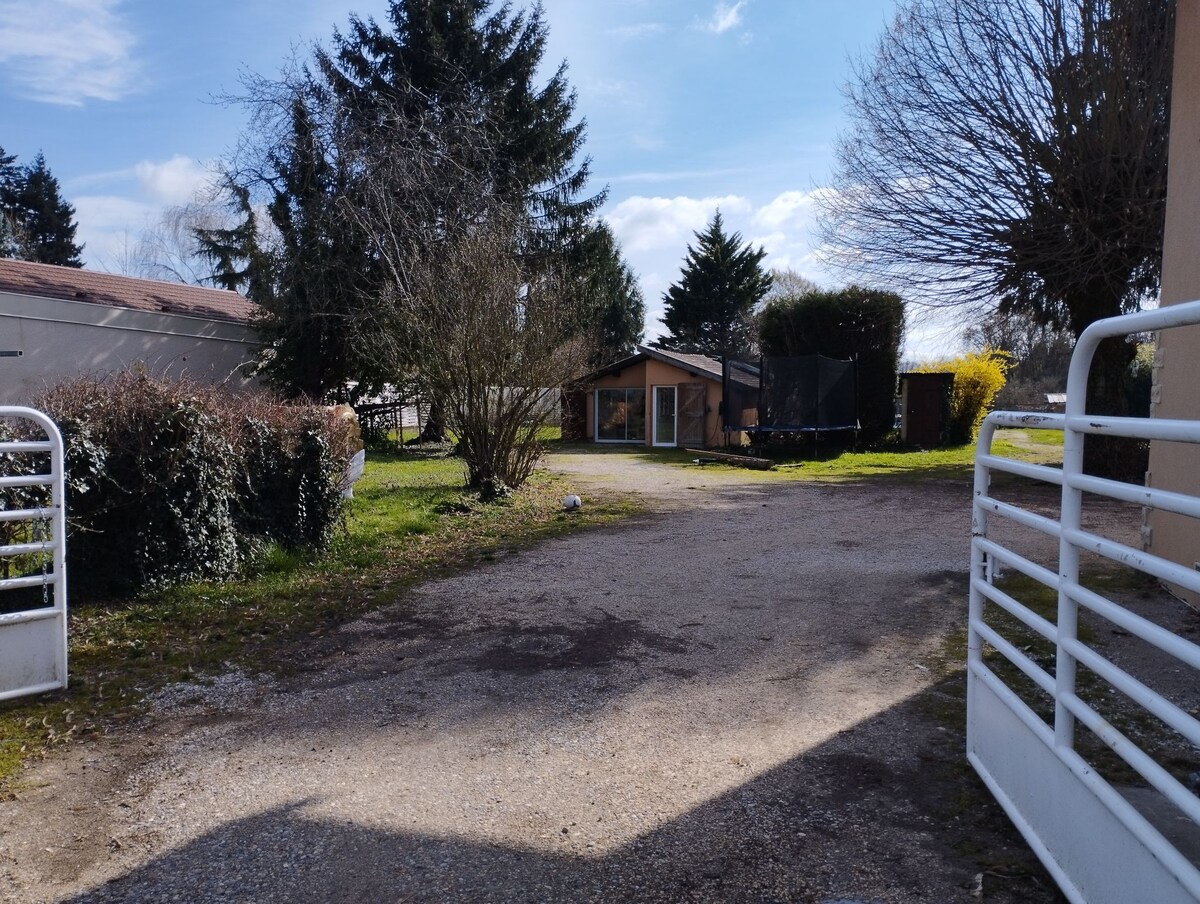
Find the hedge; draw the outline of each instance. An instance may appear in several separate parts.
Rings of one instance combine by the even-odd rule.
[[[267,540],[288,547],[323,548],[329,541],[342,512],[340,485],[352,450],[346,422],[320,407],[287,404],[266,395],[224,393],[180,380],[159,380],[137,371],[125,371],[105,377],[73,379],[48,390],[35,403],[58,423],[66,444],[67,506],[69,523],[68,562],[74,587],[84,592],[128,593],[146,586],[229,578],[246,563],[247,551]]]

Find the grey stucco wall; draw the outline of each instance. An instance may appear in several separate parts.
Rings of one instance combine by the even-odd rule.
[[[256,332],[250,326],[175,314],[148,312],[63,300],[0,292],[0,352],[21,351],[20,357],[0,356],[0,404],[28,404],[45,388],[73,376],[106,374],[141,362],[156,376],[185,377],[208,384],[226,384],[239,389],[253,382],[244,377],[259,345]]]

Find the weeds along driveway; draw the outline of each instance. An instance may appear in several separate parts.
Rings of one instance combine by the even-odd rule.
[[[964,483],[828,485],[759,482],[743,474],[681,471],[618,455],[553,458],[586,489],[599,481],[649,493],[653,513],[625,525],[559,539],[413,591],[394,606],[321,639],[305,670],[277,683],[239,675],[165,693],[143,731],[81,747],[38,767],[19,799],[0,804],[0,891],[11,901],[780,902],[967,902],[984,901],[1054,901],[1023,845],[964,774],[961,737],[953,723],[960,679],[939,672],[945,637],[963,618],[970,490]]]

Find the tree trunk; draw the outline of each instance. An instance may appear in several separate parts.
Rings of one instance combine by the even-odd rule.
[[[444,413],[442,404],[436,400],[431,402],[425,425],[417,441],[421,443],[443,443],[446,439]]]
[[[1122,337],[1104,340],[1098,347],[1091,367],[1086,408],[1088,414],[1119,416],[1128,416],[1128,387],[1130,376],[1130,366],[1136,354],[1136,346]],[[1143,484],[1148,460],[1148,444],[1133,440],[1114,437],[1088,435],[1084,441],[1084,470],[1090,474],[1137,484]]]

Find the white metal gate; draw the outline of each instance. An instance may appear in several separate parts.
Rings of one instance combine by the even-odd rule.
[[[58,427],[42,412],[23,407],[0,407],[0,418],[7,424],[19,419],[38,425],[46,439],[3,439],[0,443],[0,455],[5,465],[0,474],[0,563],[5,568],[0,574],[0,700],[67,687],[67,583],[65,563],[66,522],[64,500],[63,444]],[[24,591],[24,597],[13,603],[18,591]]]
[[[1200,900],[1200,870],[1142,814],[1165,811],[1189,833],[1200,825],[1200,798],[1079,696],[1077,664],[1200,749],[1200,722],[1079,639],[1079,607],[1167,653],[1193,679],[1200,667],[1200,647],[1080,584],[1080,552],[1086,551],[1200,593],[1200,573],[1084,530],[1080,521],[1084,492],[1200,518],[1200,498],[1084,475],[1082,466],[1084,436],[1092,434],[1200,444],[1200,422],[1085,415],[1086,386],[1091,362],[1100,339],[1200,323],[1200,301],[1097,322],[1079,338],[1070,367],[1065,415],[991,414],[981,428],[976,459],[971,567],[968,667],[968,758],[1071,901],[1080,904],[1194,904]],[[995,430],[1004,427],[1064,430],[1064,462],[1061,470],[1008,460],[991,452]],[[1060,520],[1054,520],[991,497],[990,474],[1000,471],[1062,486]],[[1090,731],[1146,782],[1154,799],[1149,807],[1106,781],[1076,746],[1077,722]],[[999,517],[1058,539],[1058,574],[997,543],[989,533],[989,520]],[[1002,565],[1057,591],[1057,618],[1051,623],[995,585],[992,576]],[[996,630],[997,610],[1003,610],[1055,647],[1053,674]],[[1011,663],[1053,702],[1053,715],[1042,718],[990,664],[984,652]]]

